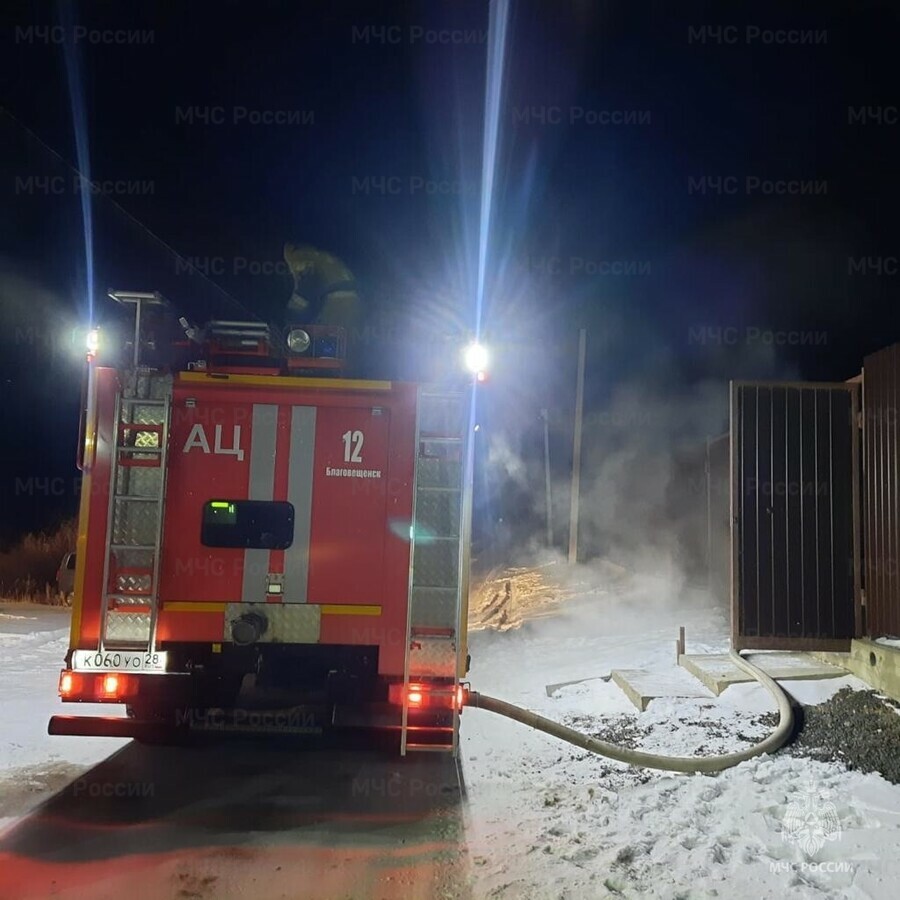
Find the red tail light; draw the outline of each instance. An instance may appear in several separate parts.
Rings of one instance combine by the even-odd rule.
[[[59,693],[63,700],[80,693],[80,678],[76,673],[65,670],[61,672],[59,683]]]
[[[407,693],[407,702],[410,707],[422,707],[424,698],[421,686],[411,684]]]
[[[59,681],[59,695],[63,700],[97,702],[122,702],[138,693],[139,680],[134,675],[116,672],[98,673],[85,673],[62,670]]]
[[[120,685],[120,679],[118,675],[114,673],[109,673],[102,676],[100,683],[100,694],[106,697],[114,698],[118,696]]]
[[[121,702],[135,695],[138,689],[139,679],[135,675],[115,672],[116,673],[103,673],[96,676],[94,685],[95,695],[98,700],[102,700]]]
[[[388,700],[392,703],[398,705],[403,705],[405,699],[407,707],[415,710],[429,708],[461,709],[465,702],[465,690],[462,685],[458,685],[443,683],[410,683],[404,699],[404,686],[401,682],[389,686]]]

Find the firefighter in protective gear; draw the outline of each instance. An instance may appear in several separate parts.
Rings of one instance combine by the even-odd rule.
[[[294,324],[317,324],[342,326],[346,330],[349,341],[357,330],[360,311],[360,303],[354,276],[347,266],[336,256],[307,245],[285,243],[284,257],[294,281],[292,295],[286,309],[288,321]]]

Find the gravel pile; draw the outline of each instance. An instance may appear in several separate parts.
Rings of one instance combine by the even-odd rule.
[[[864,772],[879,772],[886,779],[894,783],[900,783],[900,704],[882,697],[873,691],[855,691],[846,687],[822,704],[795,709],[797,724],[795,740],[784,750],[791,754],[823,761],[838,761],[849,769]]]
[[[879,773],[887,780],[900,785],[900,704],[873,691],[859,691],[844,687],[822,704],[807,706],[794,705],[794,732],[788,742],[778,753],[828,762],[838,762],[850,770]],[[743,746],[753,745],[777,726],[778,713],[749,714],[736,728],[735,723],[691,717],[672,723],[671,728],[700,727],[711,738],[711,744],[702,741],[695,752],[698,757],[722,753],[721,739],[738,737]],[[643,724],[636,714],[597,716],[580,714],[562,717],[564,724],[598,739],[632,749],[641,748],[646,739],[655,736],[654,728]],[[579,749],[569,748],[566,757],[570,760],[593,760],[607,788],[621,789],[627,785],[644,784],[655,777],[654,770],[624,767]]]
[[[844,688],[823,703],[811,706],[794,706],[795,725],[793,738],[778,752],[821,761],[833,761],[843,764],[847,769],[879,773],[892,783],[900,783],[900,704],[871,691],[860,691]],[[565,724],[605,741],[633,749],[638,748],[653,731],[640,723],[635,715],[600,717],[577,715],[564,718]],[[748,716],[745,727],[736,733],[748,746],[777,725],[777,713]],[[614,781],[644,783],[651,777],[649,770],[624,770],[613,764],[607,773]],[[678,724],[702,726],[713,739],[735,733],[732,725],[725,726],[714,721],[685,721]],[[593,755],[582,751],[571,751],[570,759],[590,759]],[[697,755],[710,755],[721,751],[704,745],[698,748]]]

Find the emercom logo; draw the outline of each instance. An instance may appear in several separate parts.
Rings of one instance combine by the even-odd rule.
[[[822,849],[826,843],[839,840],[842,834],[840,821],[835,804],[829,799],[830,792],[818,789],[812,781],[808,781],[797,792],[788,804],[782,822],[782,840],[798,846],[807,857],[812,857]]]

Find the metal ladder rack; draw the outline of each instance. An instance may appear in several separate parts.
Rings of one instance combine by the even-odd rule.
[[[420,389],[418,401],[414,501],[411,540],[411,559],[401,732],[401,755],[409,750],[457,752],[459,715],[456,699],[460,671],[462,594],[466,590],[468,560],[465,543],[468,539],[464,501],[466,470],[467,405],[464,393],[438,393]],[[424,684],[430,697],[446,697],[449,702],[443,708],[452,710],[452,722],[444,728],[410,726],[408,698],[411,684]],[[427,742],[416,739],[423,729],[438,740]]]
[[[158,613],[158,586],[162,537],[172,377],[138,369],[128,373],[117,403],[111,462],[107,535],[104,561],[99,648],[155,652]]]

